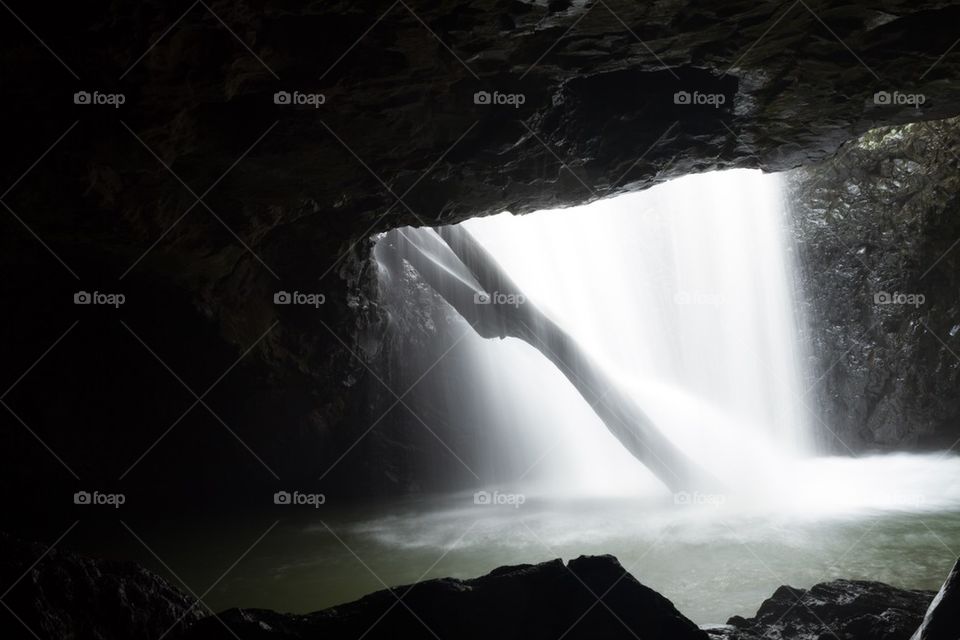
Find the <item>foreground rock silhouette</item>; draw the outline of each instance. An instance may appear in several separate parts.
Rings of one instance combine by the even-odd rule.
[[[899,589],[879,582],[869,581],[836,580],[815,585],[808,590],[782,586],[762,604],[754,618],[732,617],[725,627],[708,630],[713,640],[756,640],[774,638],[789,640],[908,640],[922,619],[924,611],[934,595],[931,591]]]
[[[288,614],[262,609],[232,609],[202,618],[204,605],[139,565],[84,557],[70,552],[21,541],[0,532],[0,579],[6,590],[0,611],[0,638],[129,640],[217,640],[386,639],[510,639],[757,640],[958,640],[957,592],[960,585],[960,561],[953,569],[935,600],[933,591],[899,589],[879,582],[839,580],[818,584],[807,590],[783,586],[761,605],[754,618],[732,617],[726,625],[697,627],[666,598],[640,583],[612,555],[582,556],[565,564],[559,559],[532,565],[505,566],[474,579],[442,578],[378,591],[353,602],[307,614]]]
[[[683,640],[707,640],[707,635],[675,608],[671,602],[630,575],[613,556],[582,556],[565,564],[559,559],[538,564],[501,567],[482,577],[466,580],[444,578],[376,592],[352,603],[306,615],[282,615],[271,611],[234,609],[199,622],[183,638],[191,640],[240,637],[245,640],[309,638],[424,638],[557,640],[633,638]]]
[[[56,548],[51,549],[38,543],[25,542],[0,531],[0,599],[5,608],[0,608],[0,637],[5,640],[24,639],[118,640],[122,638],[155,640],[167,631],[172,636],[197,621],[203,614],[195,599],[185,594],[155,573],[135,563],[94,559]]]

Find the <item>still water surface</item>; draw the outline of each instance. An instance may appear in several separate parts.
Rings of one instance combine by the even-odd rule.
[[[673,499],[629,498],[551,500],[528,496],[520,507],[475,505],[472,494],[439,497],[339,512],[328,504],[315,512],[281,512],[243,519],[154,524],[131,521],[127,523],[164,561],[166,568],[119,525],[86,538],[79,526],[75,540],[88,552],[140,561],[177,582],[170,569],[201,596],[279,517],[279,523],[203,598],[214,611],[234,607],[268,608],[288,612],[309,612],[353,600],[378,589],[443,576],[468,578],[484,574],[497,566],[607,553],[615,555],[632,574],[673,601],[680,611],[698,623],[718,623],[733,615],[750,615],[782,583],[802,588],[836,577],[877,580],[906,588],[937,589],[960,551],[960,508],[926,507],[886,509],[865,508],[848,514],[833,512],[814,515],[743,508],[730,504],[677,505]]]

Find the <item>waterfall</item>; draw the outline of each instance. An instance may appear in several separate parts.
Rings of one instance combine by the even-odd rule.
[[[808,440],[792,267],[779,177],[746,169],[684,177],[642,192],[571,209],[516,216],[506,213],[465,223],[472,235],[491,253],[532,302],[566,330],[636,399],[667,437],[726,481],[755,479],[759,467],[775,468],[781,459],[804,454]],[[617,493],[651,483],[637,464],[604,429],[566,381],[526,345],[510,339],[499,345],[495,340],[473,345],[478,376],[494,377],[504,389],[495,402],[498,421],[507,421],[528,451],[546,451],[529,475],[565,489]]]
[[[398,584],[415,581],[442,550],[445,564],[431,575],[476,575],[500,565],[606,552],[628,559],[644,580],[702,623],[719,620],[733,611],[745,615],[781,584],[813,585],[829,575],[895,581],[908,588],[937,586],[955,557],[946,547],[960,538],[954,515],[960,511],[960,456],[941,453],[817,457],[811,446],[814,409],[806,392],[816,377],[805,372],[792,252],[779,176],[739,170],[685,177],[648,190],[571,209],[474,219],[457,228],[394,230],[382,236],[376,247],[382,285],[397,313],[398,359],[414,380],[439,361],[409,404],[440,432],[449,448],[430,459],[435,467],[455,453],[465,458],[480,480],[419,496],[356,524],[350,534],[391,563],[412,555],[418,559],[392,580]],[[716,483],[717,492],[698,496],[679,491],[626,446],[586,385],[576,381],[583,374],[606,385],[596,394],[635,405],[651,428]],[[465,229],[504,276],[478,270],[455,240]],[[559,326],[576,358],[552,357],[535,340]],[[491,309],[511,300],[494,294],[522,291],[526,312]],[[480,488],[514,499],[506,502],[477,501]],[[563,371],[562,362],[604,372]],[[533,317],[542,321],[529,332],[516,329]]]

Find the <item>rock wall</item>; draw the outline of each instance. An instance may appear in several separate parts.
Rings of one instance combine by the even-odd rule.
[[[875,130],[845,145],[834,158],[790,173],[794,233],[797,244],[811,355],[810,390],[805,399],[826,447],[840,454],[860,451],[951,447],[960,437],[960,292],[960,157],[960,120],[950,119]]]
[[[3,607],[0,611],[0,633],[7,639],[36,638],[119,640],[130,638],[158,639],[164,636],[176,636],[209,612],[193,598],[185,594],[154,573],[136,564],[88,558],[55,547],[50,549],[38,543],[26,542],[0,532],[0,578],[4,583]]]

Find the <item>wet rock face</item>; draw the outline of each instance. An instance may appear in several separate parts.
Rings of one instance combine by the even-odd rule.
[[[655,640],[707,640],[706,634],[676,610],[668,600],[638,582],[611,556],[582,556],[564,565],[560,559],[540,564],[501,567],[487,575],[472,580],[437,579],[374,593],[352,603],[308,615],[285,615],[263,610],[230,610],[218,615],[223,624],[209,617],[192,627],[183,640],[202,640],[237,636],[248,639],[339,638],[365,637],[374,638],[477,638],[532,639],[578,638],[623,639],[640,637]]]
[[[955,244],[960,235],[960,173],[955,149],[960,141],[960,121],[949,120],[876,130],[843,147],[833,159],[795,171],[790,176],[793,217],[811,349],[811,390],[806,400],[823,422],[823,443],[838,454],[864,450],[951,447],[960,435],[960,400],[956,393],[960,377],[960,253]]]
[[[3,292],[18,308],[0,321],[15,389],[3,399],[17,415],[2,410],[4,473],[58,499],[75,491],[74,476],[93,484],[116,483],[177,419],[182,422],[124,479],[151,500],[223,502],[257,484],[316,482],[393,400],[368,371],[384,347],[386,319],[369,253],[368,234],[406,224],[437,224],[509,209],[517,213],[584,203],[695,171],[737,166],[785,169],[828,156],[844,141],[874,126],[957,115],[960,99],[951,86],[960,58],[947,53],[960,10],[951,2],[894,0],[882,3],[700,1],[647,3],[533,1],[364,3],[341,1],[294,5],[271,1],[194,4],[93,2],[59,9],[55,21],[39,3],[13,2],[2,28],[5,148],[0,164]],[[344,488],[415,485],[390,479],[391,469],[356,450],[342,463],[358,471]],[[125,293],[128,304],[116,314],[71,304],[77,290]],[[325,295],[321,308],[273,303],[279,291]],[[19,378],[75,320],[81,321],[28,377]],[[50,457],[24,423],[71,468]],[[208,388],[205,404],[178,416]],[[396,442],[388,455],[406,455]]]
[[[118,640],[133,638],[156,639],[169,631],[174,636],[202,617],[202,611],[193,600],[152,572],[136,564],[91,559],[55,548],[44,555],[46,548],[39,544],[23,542],[0,532],[0,577],[5,589],[12,587],[3,599],[7,608],[0,609],[0,634],[5,638],[44,638]]]
[[[488,455],[490,425],[474,417],[468,409],[476,384],[466,345],[474,332],[466,322],[401,256],[392,240],[393,234],[387,234],[376,247],[376,295],[381,324],[361,336],[359,353],[369,362],[368,384],[359,384],[355,396],[361,399],[342,433],[335,434],[334,446],[328,448],[337,455],[355,443],[353,457],[333,466],[325,479],[333,485],[349,487],[360,496],[471,488],[477,481],[473,472]]]
[[[732,640],[757,640],[761,638],[785,640],[863,639],[878,640],[908,640],[919,625],[924,611],[933,597],[933,592],[898,589],[882,583],[865,581],[837,580],[818,584],[807,590],[783,586],[762,604],[755,617],[747,619],[737,616],[730,619],[726,627],[710,630],[711,637],[717,640],[724,638]]]

